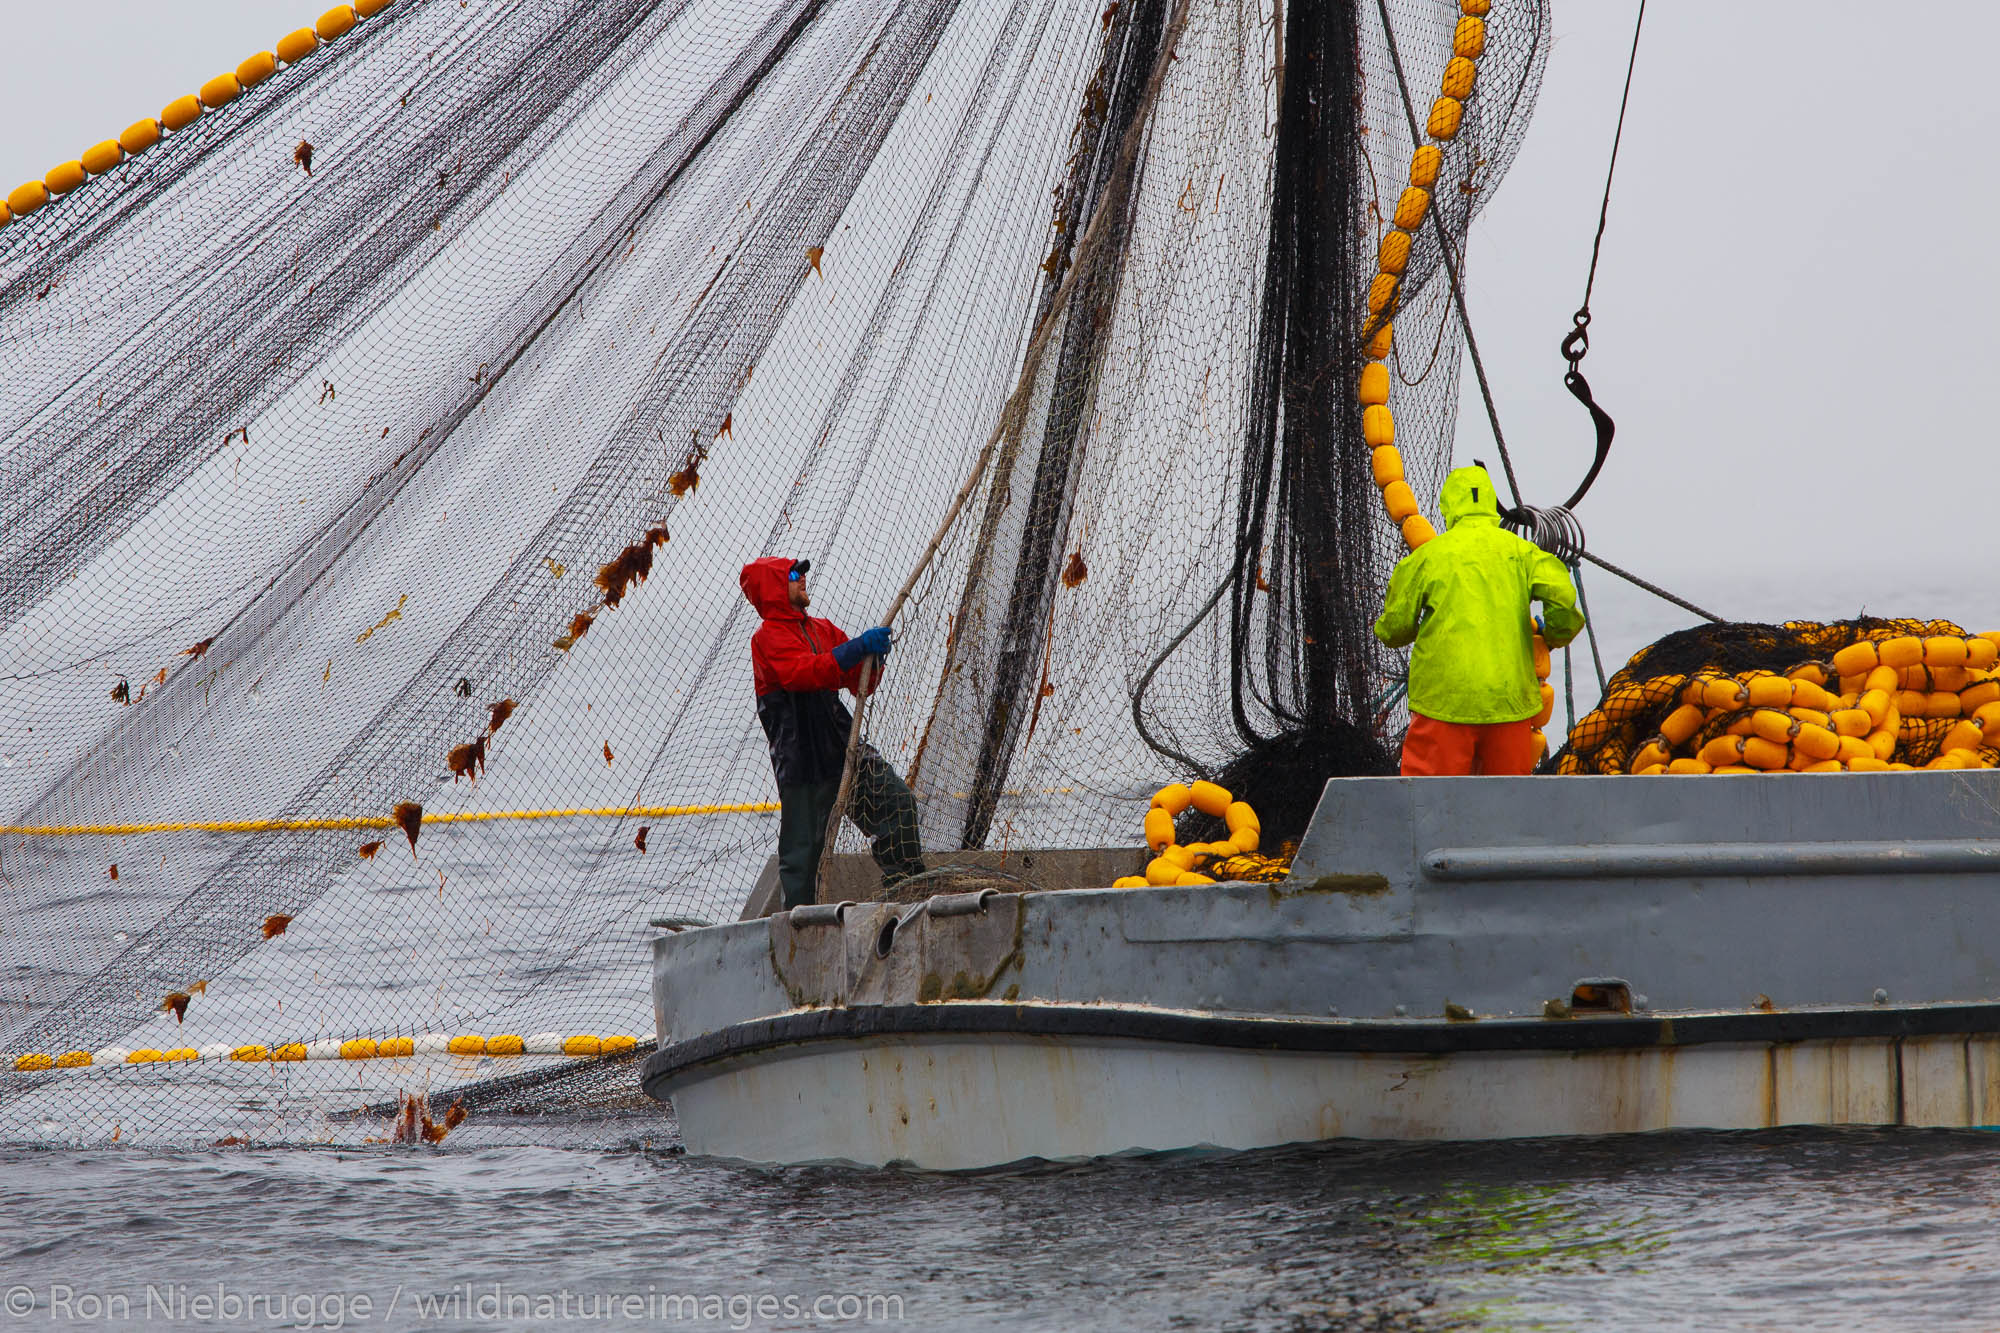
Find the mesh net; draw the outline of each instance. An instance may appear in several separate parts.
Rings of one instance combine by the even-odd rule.
[[[1376,7],[1163,0],[402,1],[0,236],[0,788],[11,821],[0,847],[0,1138],[49,1142],[360,1139],[383,1135],[407,1090],[472,1112],[453,1140],[501,1132],[487,1109],[618,1104],[651,1028],[647,920],[733,918],[774,848],[780,819],[745,656],[757,616],[736,589],[738,566],[762,553],[812,560],[816,612],[855,632],[917,574],[861,731],[895,782],[860,783],[837,851],[889,826],[941,872],[961,849],[1136,844],[1146,794],[1167,775],[1237,772],[1244,795],[1383,764],[1383,702],[1399,664],[1365,633],[1400,542],[1376,501],[1351,402],[1367,267],[1413,150]],[[1542,3],[1496,6],[1480,77],[1436,195],[1453,246],[1516,148],[1547,49]],[[1459,352],[1433,229],[1415,246],[1397,327],[1398,421],[1412,484],[1431,503],[1449,458]],[[1457,5],[1401,0],[1388,7],[1413,88],[1434,86],[1450,55]],[[458,1056],[431,1049],[453,1033],[485,1036]],[[230,1060],[241,1047],[308,1059]]]

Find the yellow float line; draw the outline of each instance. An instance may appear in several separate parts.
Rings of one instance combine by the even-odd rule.
[[[631,1054],[641,1041],[652,1041],[652,1037],[545,1034],[526,1038],[519,1035],[424,1034],[414,1037],[376,1039],[364,1038],[284,1043],[273,1046],[250,1044],[161,1049],[109,1047],[97,1051],[73,1050],[58,1055],[31,1053],[15,1055],[9,1063],[15,1072],[31,1072],[99,1066],[210,1061],[249,1063],[280,1063],[335,1060],[350,1061],[432,1055],[512,1057],[527,1055],[547,1055],[586,1059]]]
[[[1486,49],[1486,20],[1492,0],[1459,0],[1460,17],[1454,30],[1451,57],[1425,127],[1428,142],[1416,146],[1409,166],[1409,184],[1402,192],[1378,248],[1378,271],[1370,284],[1363,327],[1365,363],[1357,391],[1363,408],[1363,442],[1371,450],[1371,470],[1391,522],[1397,525],[1407,549],[1414,551],[1437,534],[1435,528],[1421,513],[1413,491],[1405,478],[1401,456],[1395,445],[1394,417],[1389,402],[1391,382],[1385,365],[1393,346],[1393,317],[1398,311],[1409,254],[1432,207],[1432,194],[1443,164],[1441,144],[1455,140],[1461,128],[1464,104],[1475,88],[1478,61]]]
[[[286,831],[385,829],[401,827],[393,816],[348,816],[319,818],[194,821],[163,821],[115,824],[0,826],[0,836],[128,836],[148,833],[188,831],[244,833]],[[424,814],[422,824],[463,823],[579,817],[629,817],[665,818],[734,813],[767,813],[781,810],[778,802],[737,803],[664,806],[602,807]]]
[[[279,40],[273,50],[254,53],[234,69],[204,82],[199,90],[166,105],[157,119],[149,117],[132,124],[117,137],[92,146],[78,158],[57,165],[42,178],[20,184],[0,202],[0,228],[82,185],[89,176],[101,175],[197,121],[205,112],[229,104],[246,90],[271,78],[281,64],[289,67],[352,30],[360,20],[371,18],[388,8],[394,0],[359,0],[335,5],[322,14],[312,26],[297,29]]]
[[[1432,206],[1432,194],[1443,164],[1441,144],[1454,140],[1461,129],[1465,101],[1473,94],[1479,60],[1486,51],[1486,22],[1493,0],[1459,0],[1460,14],[1452,38],[1452,54],[1425,127],[1428,142],[1415,146],[1409,170],[1409,184],[1400,194],[1388,230],[1378,244],[1378,271],[1369,288],[1363,331],[1369,335],[1358,393],[1363,409],[1363,442],[1371,452],[1371,475],[1380,489],[1388,518],[1397,525],[1407,550],[1414,551],[1436,535],[1436,528],[1422,515],[1395,442],[1395,420],[1390,404],[1391,377],[1385,364],[1393,346],[1393,316],[1398,312],[1409,254]],[[1554,696],[1545,670],[1536,670],[1543,706],[1531,729],[1541,757],[1549,749],[1542,729],[1552,712]],[[1545,644],[1536,659],[1546,661]]]

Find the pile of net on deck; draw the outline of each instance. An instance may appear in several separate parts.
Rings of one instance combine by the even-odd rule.
[[[1366,633],[1401,539],[1379,510],[1353,393],[1367,280],[1414,152],[1374,4],[1283,6],[1247,0],[398,0],[163,111],[156,132],[55,176],[60,195],[0,229],[0,1103],[0,1139],[58,1143],[371,1138],[387,1129],[338,1117],[420,1088],[476,1109],[454,1140],[490,1131],[481,1088],[531,1106],[537,1079],[560,1078],[573,1101],[628,1094],[649,1033],[648,917],[734,917],[777,839],[771,766],[753,702],[739,565],[763,553],[813,560],[814,610],[853,630],[874,622],[923,550],[1010,400],[1025,406],[907,605],[866,736],[915,790],[931,865],[962,849],[1123,844],[1170,748],[1250,797],[1275,829],[1278,805],[1229,773],[1377,763],[1398,661]],[[1480,83],[1442,165],[1436,196],[1453,246],[1513,157],[1547,52],[1545,3],[1494,6]],[[1411,246],[1396,328],[1399,437],[1410,487],[1432,504],[1451,451],[1459,348],[1434,229]],[[1443,79],[1461,13],[1444,0],[1392,0],[1392,23],[1413,82]]]
[[[1560,774],[1673,774],[1873,771],[2000,767],[2000,634],[1970,634],[1950,621],[1864,618],[1830,623],[1704,625],[1669,635],[1641,650],[1609,680],[1602,702],[1573,725],[1566,744],[1545,769]]]

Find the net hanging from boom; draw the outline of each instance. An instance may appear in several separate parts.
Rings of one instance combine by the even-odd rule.
[[[1239,0],[481,0],[399,0],[153,147],[0,231],[0,785],[9,832],[0,836],[0,1139],[50,1142],[363,1139],[382,1127],[338,1115],[418,1087],[476,1108],[456,1138],[501,1134],[476,1109],[508,1102],[532,1061],[399,1052],[443,1034],[524,1034],[526,1045],[648,1033],[647,916],[733,917],[776,841],[771,768],[752,702],[739,565],[760,553],[812,559],[816,610],[853,631],[873,622],[913,565],[1017,387],[1028,406],[914,591],[865,737],[912,785],[933,865],[962,848],[1121,844],[1169,764],[1133,723],[1132,697],[1153,740],[1214,771],[1366,762],[1397,662],[1366,637],[1399,538],[1379,512],[1352,405],[1366,268],[1412,152],[1374,6]],[[1496,5],[1480,82],[1436,195],[1454,247],[1517,146],[1547,49],[1544,3]],[[1397,417],[1413,486],[1430,503],[1449,459],[1459,349],[1433,229],[1416,244],[1396,328]],[[1410,0],[1389,6],[1413,82],[1443,70],[1458,5]],[[1023,350],[1074,265],[1071,295],[1025,380]],[[315,1059],[232,1061],[228,1050],[296,1046]],[[130,1050],[199,1057],[126,1065]]]

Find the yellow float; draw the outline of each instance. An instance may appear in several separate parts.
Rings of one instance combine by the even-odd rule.
[[[1124,888],[1218,883],[1206,870],[1222,868],[1233,878],[1247,878],[1266,869],[1272,858],[1265,858],[1257,865],[1225,866],[1229,862],[1258,853],[1262,828],[1252,806],[1235,799],[1231,792],[1218,784],[1202,780],[1189,785],[1172,782],[1154,794],[1143,824],[1148,849],[1155,853],[1142,875],[1117,878],[1111,887]],[[1191,808],[1203,814],[1222,819],[1229,836],[1224,842],[1177,844],[1174,818]]]
[[[178,98],[163,109],[159,118],[137,121],[115,139],[96,144],[78,160],[59,164],[40,182],[32,183],[42,192],[24,206],[10,201],[0,208],[0,228],[48,203],[50,194],[63,195],[81,184],[86,176],[107,173],[127,157],[142,153],[157,144],[164,134],[191,126],[208,109],[220,108],[273,76],[281,63],[288,66],[310,55],[324,42],[332,41],[352,30],[359,21],[373,17],[388,8],[394,0],[359,0],[354,4],[337,5],[323,13],[312,27],[299,28],[277,41],[274,50],[256,52],[234,68],[203,83],[197,93]]]

